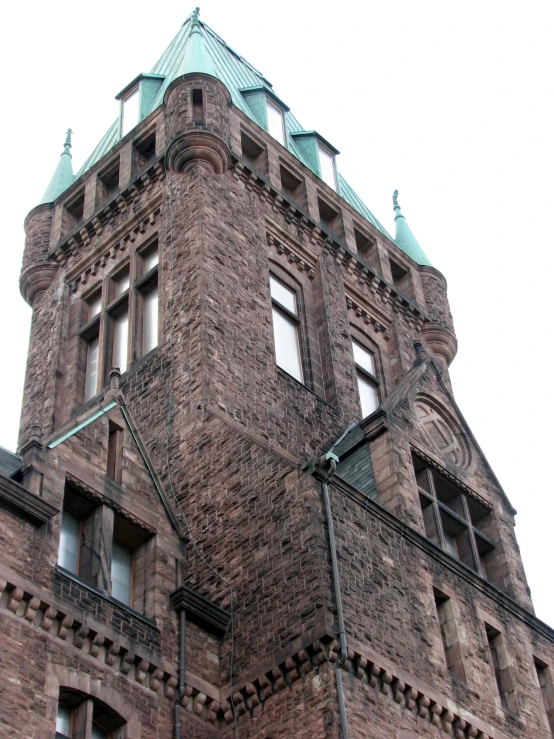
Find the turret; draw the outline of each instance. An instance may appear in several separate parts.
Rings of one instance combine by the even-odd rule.
[[[175,172],[183,172],[195,163],[212,173],[221,174],[228,168],[230,159],[230,126],[229,117],[230,95],[224,84],[217,79],[214,64],[206,44],[198,18],[198,7],[192,15],[190,33],[186,42],[182,62],[176,77],[166,90],[164,96],[168,142],[167,155],[168,167]]]
[[[393,206],[395,213],[395,243],[419,265],[420,276],[424,292],[427,311],[429,319],[422,328],[422,334],[426,344],[445,369],[452,363],[457,351],[457,342],[447,296],[447,283],[442,274],[435,268],[431,264],[409,227],[398,203],[398,189],[393,192]]]
[[[71,152],[70,154],[72,129],[68,129],[62,154],[52,177],[38,205],[28,215],[24,223],[26,238],[22,269],[20,280],[20,291],[25,300],[32,306],[36,298],[48,288],[57,270],[57,263],[48,260],[53,207],[54,202],[74,181]]]

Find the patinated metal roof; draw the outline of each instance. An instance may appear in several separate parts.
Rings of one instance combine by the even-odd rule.
[[[249,90],[266,90],[273,98],[278,100],[270,82],[205,24],[198,19],[198,8],[187,19],[153,68],[150,74],[165,78],[148,109],[143,112],[145,118],[162,104],[166,90],[175,79],[187,73],[203,73],[218,78],[229,90],[234,105],[259,125],[243,93]],[[285,105],[283,109],[286,132],[286,148],[317,176],[313,162],[309,161],[292,134],[308,133]],[[339,173],[337,173],[337,191],[342,198],[387,237],[392,240],[385,229]],[[396,244],[419,264],[430,264],[398,210]],[[78,178],[107,154],[119,142],[119,119],[114,122],[77,174]]]

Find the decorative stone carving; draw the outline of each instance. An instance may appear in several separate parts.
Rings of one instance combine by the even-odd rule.
[[[419,396],[415,402],[415,411],[420,424],[429,442],[448,463],[460,468],[467,467],[470,461],[470,454],[469,447],[464,435],[457,426],[438,405],[434,400],[425,396]]]

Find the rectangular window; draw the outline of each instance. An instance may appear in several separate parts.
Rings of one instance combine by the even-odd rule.
[[[481,525],[490,514],[489,510],[476,499],[467,495],[452,482],[435,470],[429,467],[420,459],[414,455],[413,461],[426,536],[453,557],[459,560],[483,576],[487,576],[486,563],[488,556],[494,549],[494,543],[481,531],[476,528],[476,523]]]
[[[123,430],[110,421],[109,426],[107,460],[107,476],[117,483],[121,483],[123,447]]]
[[[334,156],[320,144],[318,144],[318,151],[320,171],[320,176],[323,181],[333,189],[336,190],[336,177]]]
[[[127,605],[131,605],[132,581],[132,551],[128,548],[116,540],[113,541],[111,571],[111,595],[121,602]]]
[[[514,713],[518,713],[518,708],[514,685],[510,669],[508,663],[507,654],[504,642],[503,634],[491,625],[485,623],[487,643],[489,652],[491,669],[495,679],[502,706]]]
[[[130,284],[130,276],[128,272],[117,279],[116,284],[116,296],[120,296],[124,294],[129,288]]]
[[[462,646],[459,639],[457,624],[454,612],[454,605],[451,599],[438,591],[434,590],[436,610],[441,633],[446,663],[449,670],[458,677],[465,679],[465,670],[462,657]]]
[[[545,663],[535,657],[534,662],[538,681],[540,688],[542,701],[544,707],[549,728],[554,737],[554,679],[551,668]]]
[[[58,555],[58,564],[65,569],[77,576],[79,569],[80,536],[81,532],[81,521],[77,516],[65,508],[62,513],[62,517],[59,548]]]
[[[89,320],[96,316],[100,314],[101,308],[101,294],[89,300],[89,317],[88,315]]]
[[[356,341],[352,341],[352,345],[357,374],[358,389],[362,414],[364,418],[376,410],[379,405],[379,399],[378,390],[379,382],[376,377],[375,368],[375,363],[373,355]]]
[[[272,301],[272,310],[276,357],[276,364],[299,381],[303,382],[299,336],[300,321],[297,311],[297,301],[295,292],[290,289],[274,277],[270,275],[270,289]]]
[[[126,96],[122,101],[121,126],[121,136],[123,137],[137,125],[139,121],[139,89],[137,87]]]
[[[202,120],[204,117],[203,94],[203,89],[192,89],[192,114],[193,120]]]
[[[284,130],[284,123],[283,114],[281,110],[269,100],[267,100],[267,113],[268,131],[272,137],[276,139],[280,144],[285,145]]]
[[[154,349],[158,344],[158,287],[156,286],[143,296],[143,355]]]
[[[99,348],[99,338],[97,336],[88,342],[87,347],[86,369],[85,380],[85,391],[84,395],[85,403],[96,395],[98,384]]]
[[[124,310],[114,318],[113,335],[112,366],[118,367],[121,373],[125,372],[127,368],[128,346],[128,311]]]
[[[153,268],[158,265],[159,261],[158,247],[156,247],[148,252],[143,258],[143,270],[144,274],[148,273]]]

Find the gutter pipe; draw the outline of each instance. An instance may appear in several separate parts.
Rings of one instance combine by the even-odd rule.
[[[181,707],[185,694],[185,648],[186,612],[184,608],[179,611],[179,657],[178,680],[178,691],[174,706],[175,720],[175,739],[181,739]]]

